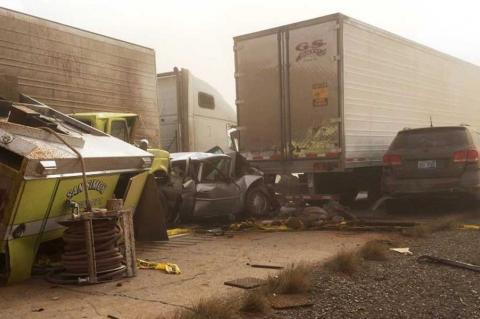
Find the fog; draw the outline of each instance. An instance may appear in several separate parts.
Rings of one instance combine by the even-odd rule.
[[[75,1],[29,0],[0,0],[1,6],[153,48],[156,52],[157,72],[169,71],[175,66],[189,68],[195,75],[214,85],[233,106],[235,94],[233,55],[233,36],[333,13],[340,12],[468,61],[480,65],[480,19],[478,19],[478,5],[476,1],[422,1],[340,0],[330,1],[308,0],[286,1],[273,0],[255,1],[251,0],[219,1],[211,0],[195,1],[179,0],[173,1],[151,0],[126,1],[90,0]]]

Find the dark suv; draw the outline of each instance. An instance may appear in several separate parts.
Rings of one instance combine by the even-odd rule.
[[[436,195],[444,197],[448,195],[467,195],[476,198],[480,198],[480,177],[479,162],[480,134],[475,130],[467,126],[453,126],[449,127],[433,127],[414,129],[407,129],[398,133],[384,157],[384,168],[382,186],[385,193],[394,197],[400,198]]]

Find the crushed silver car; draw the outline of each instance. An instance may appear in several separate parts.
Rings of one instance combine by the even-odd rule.
[[[263,216],[268,213],[272,205],[272,197],[264,182],[263,174],[249,165],[243,157],[236,152],[231,155],[196,152],[171,153],[171,164],[170,185],[169,189],[164,187],[164,192],[169,200],[171,213],[166,219],[171,223],[181,220],[183,222],[197,219],[224,216]]]

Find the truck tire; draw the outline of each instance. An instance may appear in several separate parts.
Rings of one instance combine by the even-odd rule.
[[[263,185],[259,186],[253,186],[247,193],[245,199],[245,213],[244,211],[246,217],[263,217],[268,214],[269,210],[269,197],[268,192]]]

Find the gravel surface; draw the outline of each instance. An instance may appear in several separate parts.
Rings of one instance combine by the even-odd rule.
[[[472,230],[449,231],[434,233],[426,239],[400,238],[397,241],[410,248],[414,255],[406,256],[393,252],[389,252],[390,259],[382,262],[374,261],[364,261],[363,270],[352,277],[328,273],[319,268],[314,272],[314,286],[312,294],[314,307],[284,311],[277,311],[268,318],[300,318],[304,319],[311,318],[480,318],[480,273],[448,266],[428,263],[420,263],[415,260],[418,256],[426,254],[473,263],[480,264],[480,232]]]

